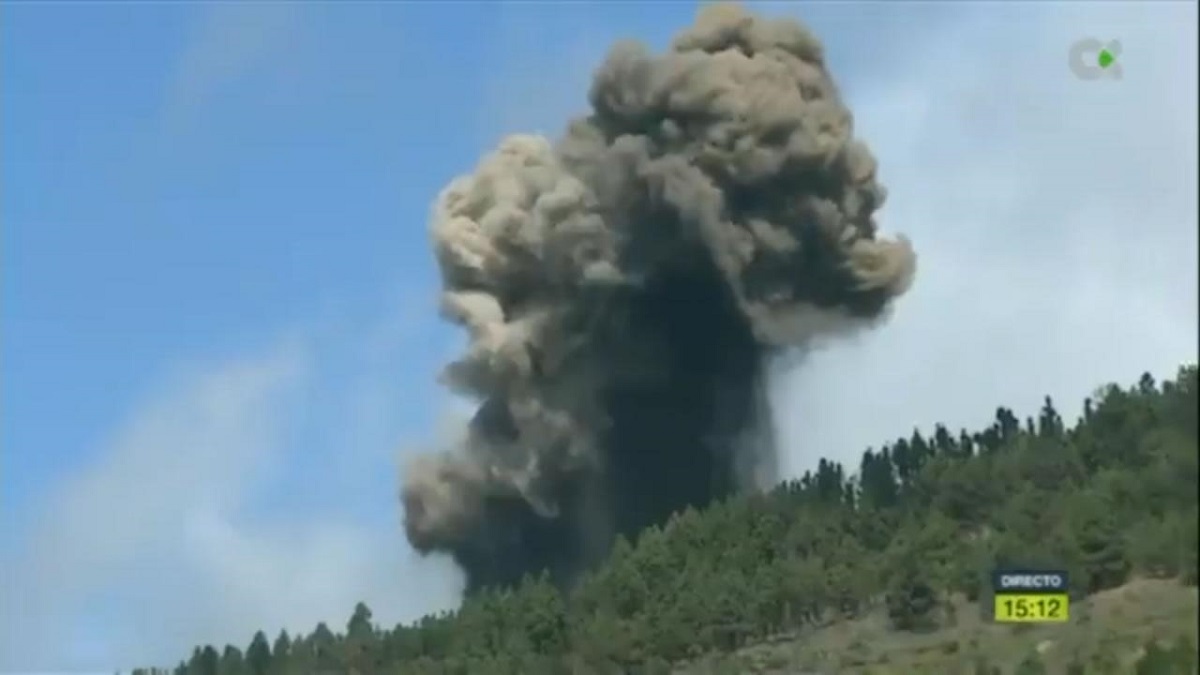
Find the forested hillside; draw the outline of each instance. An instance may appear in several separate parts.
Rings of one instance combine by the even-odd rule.
[[[989,428],[971,432],[938,426],[866,451],[856,467],[821,460],[817,470],[764,494],[747,494],[703,510],[681,512],[665,525],[648,529],[634,542],[619,540],[610,559],[565,597],[544,579],[528,579],[517,588],[485,591],[467,599],[457,611],[390,628],[373,625],[369,609],[360,603],[342,633],[323,624],[307,636],[256,634],[247,648],[202,646],[173,672],[182,674],[401,673],[668,673],[707,654],[730,652],[772,637],[876,613],[887,618],[891,632],[933,631],[959,620],[953,608],[987,595],[989,570],[1002,564],[1067,568],[1079,599],[1139,578],[1179,579],[1194,587],[1197,577],[1197,367],[1183,367],[1175,379],[1159,383],[1147,374],[1131,388],[1109,386],[1084,403],[1082,419],[1068,427],[1050,399],[1030,418],[1001,406]],[[1132,671],[1098,660],[1073,664],[1071,672],[1194,673],[1195,644],[1151,645]],[[983,662],[969,665],[964,652],[963,672],[996,672]],[[1034,658],[1023,663],[1021,672],[1044,672]]]

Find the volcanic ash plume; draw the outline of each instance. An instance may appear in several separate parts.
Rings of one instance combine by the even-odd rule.
[[[409,467],[403,488],[407,537],[420,552],[448,552],[466,572],[468,591],[516,582],[523,574],[545,570],[563,586],[605,554],[616,533],[630,535],[688,505],[703,505],[746,486],[748,474],[773,460],[762,373],[770,355],[881,318],[915,275],[915,255],[906,241],[877,239],[873,215],[884,199],[871,152],[852,137],[852,122],[825,67],[822,46],[805,27],[791,21],[758,19],[737,6],[711,6],[660,56],[635,43],[618,43],[594,77],[589,97],[593,113],[572,123],[559,143],[534,136],[511,136],[470,175],[453,181],[437,200],[431,231],[443,281],[442,311],[470,333],[469,347],[443,374],[447,386],[480,402],[462,442],[443,454],[419,459]]]

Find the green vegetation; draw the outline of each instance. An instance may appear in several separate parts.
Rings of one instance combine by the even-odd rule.
[[[518,587],[484,592],[467,599],[459,610],[386,630],[373,625],[369,608],[359,603],[342,634],[322,624],[305,637],[255,635],[246,649],[203,647],[172,672],[189,675],[516,673],[527,674],[822,672],[925,673],[1195,673],[1197,550],[1197,367],[1187,365],[1174,380],[1158,384],[1147,374],[1132,388],[1109,386],[1085,402],[1082,419],[1068,429],[1049,398],[1035,418],[1021,420],[1008,408],[998,408],[993,425],[976,433],[953,433],[939,424],[929,436],[919,432],[865,453],[854,475],[841,465],[822,460],[816,471],[764,494],[743,495],[700,511],[686,510],[661,527],[647,529],[634,543],[619,539],[608,562],[565,597],[543,578],[528,578]],[[988,572],[998,565],[1069,569],[1076,599],[1071,625],[1019,627],[995,626],[980,617],[990,592]]]

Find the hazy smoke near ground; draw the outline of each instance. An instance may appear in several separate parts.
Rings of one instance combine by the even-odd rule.
[[[771,355],[880,318],[912,282],[916,257],[906,241],[877,239],[873,214],[885,198],[870,151],[852,136],[852,120],[826,70],[821,45],[806,28],[791,21],[757,19],[738,6],[707,6],[662,56],[636,43],[618,43],[595,75],[590,94],[591,115],[572,122],[560,142],[533,136],[511,136],[470,175],[457,179],[438,197],[431,230],[443,281],[443,312],[470,332],[469,348],[443,373],[446,385],[481,402],[463,442],[443,454],[421,458],[408,468],[403,493],[407,537],[420,552],[448,552],[466,572],[468,590],[517,581],[524,573],[548,569],[557,583],[567,584],[606,552],[616,532],[630,534],[688,505],[703,505],[744,486],[773,459],[762,373]]]

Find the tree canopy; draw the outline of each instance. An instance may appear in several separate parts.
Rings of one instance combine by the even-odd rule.
[[[1181,579],[1194,586],[1197,578],[1197,368],[1190,364],[1162,384],[1145,374],[1134,387],[1107,386],[1084,402],[1082,418],[1069,427],[1048,397],[1035,417],[1020,420],[1010,408],[998,407],[990,427],[955,432],[940,424],[866,451],[856,468],[821,459],[816,469],[766,492],[740,495],[700,511],[687,509],[632,541],[618,540],[608,560],[565,595],[544,576],[527,578],[515,588],[490,588],[466,598],[459,609],[395,627],[375,626],[367,604],[358,603],[342,632],[321,624],[307,636],[254,634],[245,648],[202,646],[171,672],[181,675],[289,675],[293,673],[425,674],[442,673],[659,673],[702,654],[727,651],[807,626],[883,610],[896,631],[924,631],[955,619],[943,609],[950,594],[978,600],[990,592],[988,572],[998,566],[1046,566],[1069,570],[1073,593],[1079,597],[1124,584],[1132,575]],[[1195,672],[1169,669],[1174,648],[1150,644],[1136,672]],[[1035,656],[1022,663],[1021,672],[1042,672]],[[1194,646],[1178,649],[1180,663],[1194,658]]]

